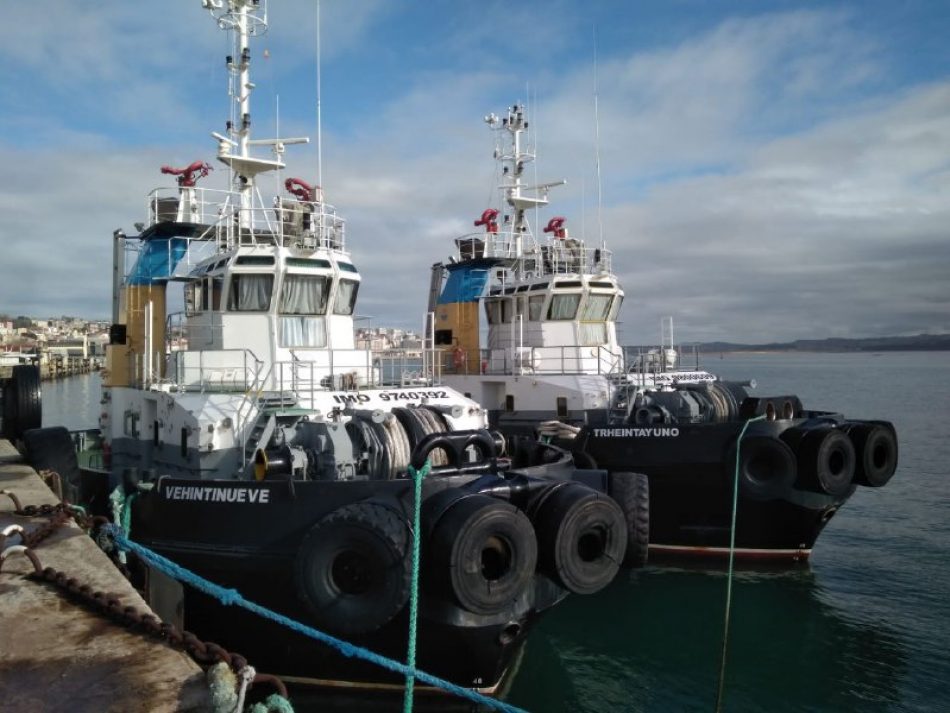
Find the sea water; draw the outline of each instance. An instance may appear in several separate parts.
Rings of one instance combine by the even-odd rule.
[[[724,680],[723,711],[950,711],[950,487],[950,353],[911,353],[802,354],[792,353],[706,355],[703,366],[727,379],[757,379],[757,394],[798,394],[807,408],[839,410],[849,417],[892,420],[897,428],[900,452],[898,470],[891,482],[881,489],[859,488],[817,539],[810,565],[789,570],[739,571],[734,578]],[[572,597],[542,620],[531,639],[509,701],[533,711],[713,711],[716,705],[723,641],[727,580],[725,568],[651,567],[623,574],[607,589],[594,597]]]
[[[594,596],[573,596],[545,616],[532,634],[507,701],[537,712],[715,711],[724,639],[726,652],[723,711],[950,711],[950,489],[946,483],[950,464],[950,353],[837,354],[783,353],[707,355],[702,366],[730,380],[756,379],[758,395],[798,394],[807,408],[839,410],[849,417],[892,420],[898,429],[900,464],[892,481],[882,489],[860,488],[818,537],[810,564],[789,569],[738,570],[734,577],[728,636],[724,636],[727,573],[724,567],[651,565],[639,571],[624,571],[610,587]],[[96,375],[44,383],[44,424],[94,428],[100,407]]]

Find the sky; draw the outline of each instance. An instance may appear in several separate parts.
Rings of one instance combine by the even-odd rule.
[[[482,119],[518,101],[527,104],[539,181],[567,180],[539,217],[566,216],[573,236],[599,243],[601,230],[626,293],[620,328],[622,343],[655,343],[663,317],[674,317],[677,341],[763,342],[832,337],[868,337],[950,332],[950,42],[950,2],[781,2],[729,0],[549,0],[497,1],[322,0],[321,11],[322,182],[325,197],[347,221],[347,244],[363,279],[357,311],[373,325],[421,329],[432,263],[446,258],[484,209],[499,202],[492,154],[496,140]],[[111,308],[112,232],[145,219],[147,192],[170,184],[158,168],[214,159],[216,146],[209,132],[223,130],[228,114],[225,61],[227,39],[197,0],[139,1],[5,3],[0,35],[0,211],[0,314],[108,318]],[[310,145],[288,147],[286,174],[317,183],[317,14],[314,0],[269,0],[270,31],[252,45],[254,137],[310,135]],[[201,185],[222,188],[227,175],[222,166]]]

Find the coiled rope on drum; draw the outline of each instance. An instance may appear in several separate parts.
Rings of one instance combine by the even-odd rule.
[[[454,695],[505,713],[527,713],[522,709],[510,705],[384,656],[363,647],[358,646],[296,621],[245,598],[236,590],[223,587],[207,580],[157,553],[127,538],[118,525],[110,524],[101,528],[108,534],[119,549],[134,553],[150,566],[216,599],[224,605],[236,605],[335,649],[345,656],[363,660],[404,676],[412,675],[416,679],[428,685],[439,688]]]
[[[413,705],[413,697],[415,677],[417,619],[418,615],[418,601],[420,550],[421,514],[422,492],[422,483],[424,479],[431,471],[431,462],[427,459],[422,468],[417,471],[413,466],[408,465],[408,474],[414,484],[414,505],[411,571],[407,657],[407,665],[409,672],[406,676],[406,680],[404,696],[404,713],[411,713]]]
[[[734,569],[735,542],[738,496],[740,459],[741,443],[748,427],[753,422],[762,420],[767,417],[763,415],[748,420],[743,426],[737,439],[736,446],[736,452],[730,532],[730,539],[727,582],[727,587],[721,655],[716,707],[717,713],[721,711],[723,702],[728,639],[731,610],[732,589]]]

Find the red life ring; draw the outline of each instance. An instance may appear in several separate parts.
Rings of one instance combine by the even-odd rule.
[[[466,361],[466,355],[464,350],[460,346],[456,346],[452,352],[452,360],[453,366],[457,372],[458,371],[464,368]]]

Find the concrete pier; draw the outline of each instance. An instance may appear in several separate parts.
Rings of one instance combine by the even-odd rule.
[[[0,578],[0,709],[29,711],[210,711],[210,701],[203,671],[184,653],[137,632],[132,632],[71,601],[48,585],[23,577],[33,569],[29,559],[14,555],[4,562]],[[150,612],[147,605],[106,556],[72,520],[35,547],[42,566],[57,569],[98,590],[119,595],[123,604],[135,606],[140,612]],[[25,465],[9,441],[0,440],[0,489],[15,492],[23,505],[57,504],[58,500],[32,468]],[[19,523],[28,533],[48,520],[14,515],[14,502],[5,495],[0,496],[0,529]]]

